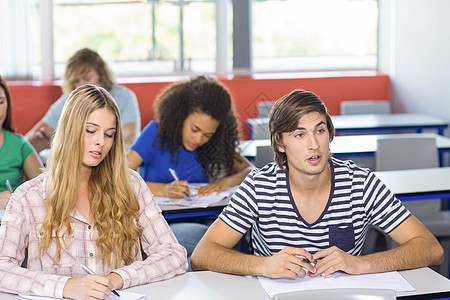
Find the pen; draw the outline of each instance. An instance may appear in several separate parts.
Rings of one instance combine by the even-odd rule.
[[[84,265],[81,265],[84,270],[89,274],[95,275],[95,273],[88,267]],[[120,297],[120,296],[117,291],[113,290],[112,289],[112,294],[113,292],[116,296]]]
[[[11,185],[9,181],[10,180],[6,180],[6,183],[5,184],[7,188],[10,193],[13,193],[13,190]]]
[[[179,181],[180,180],[177,174],[174,169],[170,168],[169,167],[169,171],[174,179],[177,181]],[[187,197],[192,197],[191,194],[186,194]]]
[[[169,167],[169,171],[174,179],[177,181],[179,181],[179,178],[177,174],[174,169],[170,168]]]

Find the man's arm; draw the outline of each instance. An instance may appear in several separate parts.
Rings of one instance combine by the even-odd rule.
[[[230,227],[220,219],[217,219],[211,226],[196,247],[191,257],[191,266],[193,270],[208,270],[225,273],[240,275],[251,275],[255,276],[259,275],[276,278],[281,277],[286,277],[297,278],[299,275],[303,277],[307,274],[303,268],[313,272],[313,268],[310,264],[303,261],[303,257],[312,261],[312,255],[304,249],[288,247],[285,248],[273,256],[263,257],[240,253],[232,249],[242,237],[243,235]]]
[[[136,123],[125,123],[127,124],[123,124],[124,141],[124,145],[126,149],[130,149],[133,144],[137,138],[137,128],[138,124]]]
[[[318,252],[313,255],[314,260],[318,260],[316,266],[316,271],[313,276],[321,274],[325,276],[338,271],[343,271],[350,274],[374,273],[417,268],[441,264],[444,259],[444,252],[441,246],[434,236],[413,216],[410,216],[401,224],[388,235],[400,245],[396,248],[385,252],[376,253],[364,256],[353,256],[341,250],[336,247],[332,247]]]

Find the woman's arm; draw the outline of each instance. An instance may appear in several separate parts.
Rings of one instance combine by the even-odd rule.
[[[223,178],[213,183],[203,186],[198,189],[198,196],[206,196],[214,192],[218,193],[227,189],[232,186],[235,186],[240,184],[255,166],[243,156],[236,152],[233,166],[233,170],[234,174]]]
[[[32,151],[25,160],[23,164],[23,169],[27,178],[31,179],[37,176],[42,173],[43,165],[43,164],[36,151]]]
[[[151,192],[156,196],[163,197],[178,198],[182,198],[189,194],[190,192],[187,181],[173,181],[166,184],[167,183],[146,182],[147,185]],[[143,163],[143,159],[137,152],[133,150],[128,150],[127,157],[128,167],[135,170]]]

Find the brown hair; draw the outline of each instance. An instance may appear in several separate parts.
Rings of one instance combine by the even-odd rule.
[[[15,128],[13,124],[12,113],[12,106],[10,92],[5,80],[4,80],[2,76],[0,76],[0,85],[4,90],[6,96],[7,108],[6,116],[5,120],[2,125],[3,128],[9,131],[14,133],[16,129]]]
[[[301,90],[295,90],[290,93],[282,97],[275,103],[270,112],[269,119],[269,129],[271,142],[271,146],[274,152],[274,159],[278,166],[283,169],[286,167],[286,154],[279,151],[279,147],[283,146],[282,137],[282,133],[287,132],[293,132],[296,128],[301,117],[312,112],[317,112],[326,117],[326,123],[330,136],[330,142],[334,139],[335,131],[330,115],[328,114],[326,106],[318,96],[312,92]]]
[[[69,93],[75,89],[74,81],[78,79],[93,70],[97,72],[99,76],[99,85],[109,91],[114,87],[115,81],[114,75],[112,71],[106,63],[101,57],[98,53],[88,48],[84,48],[77,51],[68,61],[66,65],[63,81],[63,90],[65,93]]]

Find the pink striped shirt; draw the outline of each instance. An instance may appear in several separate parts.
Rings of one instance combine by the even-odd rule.
[[[113,271],[119,274],[122,278],[124,283],[123,288],[139,285],[170,278],[187,270],[186,250],[177,241],[161,213],[159,206],[154,202],[152,194],[138,173],[130,170],[130,180],[136,191],[140,205],[139,224],[143,229],[140,239],[142,247],[148,258],[143,261],[140,250],[136,261],[130,265],[116,269],[112,269],[102,261],[97,261],[98,251],[96,244],[98,232],[75,208],[69,217],[73,231],[73,235],[66,245],[62,244],[60,261],[55,264],[56,243],[52,243],[47,252],[41,258],[39,254],[40,232],[46,212],[45,205],[48,173],[44,173],[20,186],[13,194],[0,225],[0,290],[11,293],[18,293],[62,298],[63,289],[66,282],[70,277],[79,277],[87,275],[80,265],[84,264],[92,269],[96,274],[105,275]],[[26,246],[28,250],[28,258],[27,269],[20,267],[25,255]]]

